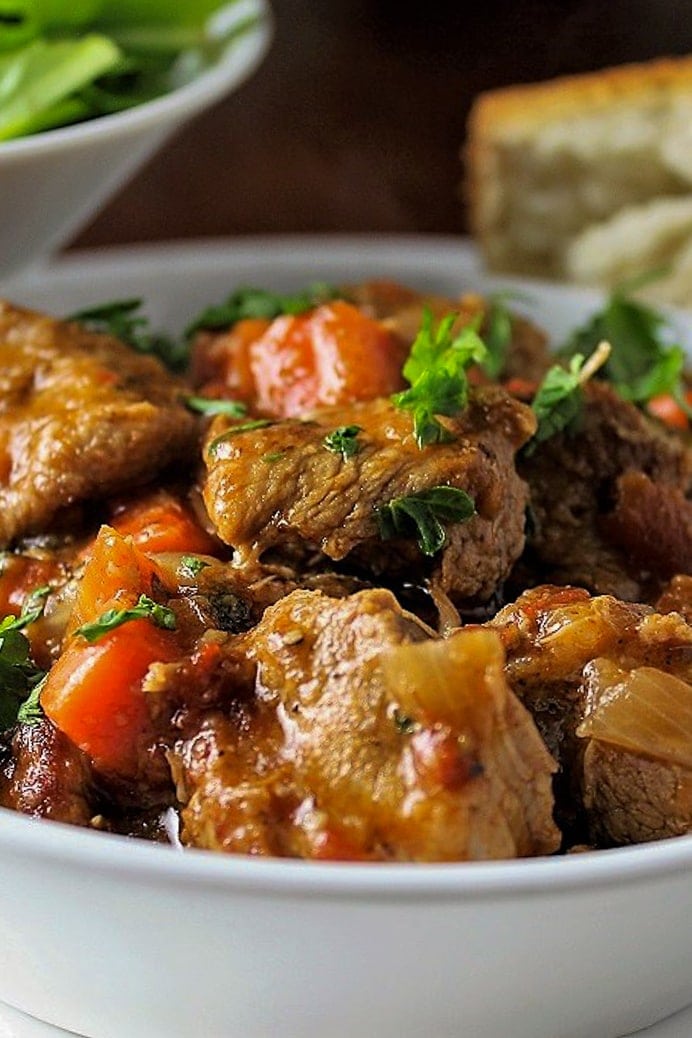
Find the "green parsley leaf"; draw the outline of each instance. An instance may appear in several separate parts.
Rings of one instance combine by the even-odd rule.
[[[361,446],[357,439],[358,433],[362,431],[362,427],[358,425],[351,425],[338,427],[326,436],[323,441],[325,447],[333,453],[341,454],[343,461],[354,456],[360,452]]]
[[[261,459],[264,463],[270,464],[274,463],[282,459],[286,455],[286,451],[281,450],[279,451],[269,452],[263,455]]]
[[[44,712],[41,706],[40,697],[48,674],[44,674],[33,687],[26,698],[19,706],[17,713],[17,722],[28,724],[33,724],[41,720],[44,716]]]
[[[217,453],[219,446],[231,438],[239,434],[273,425],[275,422],[269,419],[257,419],[233,426],[213,439],[208,448],[208,453],[213,456]]]
[[[311,284],[305,291],[292,294],[276,294],[261,288],[243,287],[230,295],[224,303],[207,308],[190,323],[184,333],[188,340],[199,330],[217,330],[229,328],[241,320],[251,318],[272,320],[282,314],[298,315],[330,300],[342,297],[338,289],[325,283],[319,282]]]
[[[234,418],[240,418],[245,416],[247,412],[247,407],[243,402],[224,399],[214,399],[195,396],[190,396],[185,399],[186,406],[191,410],[208,416],[219,415],[225,415]]]
[[[447,537],[444,524],[459,523],[469,520],[475,513],[475,503],[468,493],[460,489],[447,486],[437,486],[428,490],[394,499],[376,509],[379,532],[382,539],[387,540],[396,537],[415,537],[423,554],[433,556],[444,547]]]
[[[455,336],[452,331],[457,315],[453,313],[446,315],[434,329],[431,309],[425,308],[420,329],[403,369],[403,375],[412,387],[393,396],[392,401],[397,408],[413,412],[414,437],[420,450],[432,443],[450,442],[454,437],[438,420],[436,415],[452,416],[464,409],[468,401],[469,386],[466,371],[469,366],[483,361],[487,353],[486,347],[478,335],[476,324],[467,325]]]
[[[538,421],[537,430],[523,450],[524,456],[529,456],[534,452],[537,445],[569,427],[580,416],[583,400],[582,386],[609,360],[610,348],[607,343],[600,343],[585,365],[583,355],[577,354],[572,357],[567,370],[558,364],[551,367],[544,377],[533,400],[532,407]]]
[[[483,339],[487,349],[487,353],[482,363],[483,368],[492,380],[497,380],[504,369],[512,336],[512,320],[511,315],[505,303],[508,293],[498,293],[490,297],[489,304],[485,317]]]
[[[209,567],[210,563],[195,556],[189,555],[185,555],[181,558],[178,570],[183,577],[193,578],[197,576],[203,569]]]
[[[127,609],[111,609],[103,613],[96,621],[82,625],[74,633],[83,636],[89,643],[93,643],[120,626],[132,620],[139,619],[150,619],[155,626],[170,630],[176,630],[176,618],[172,610],[157,603],[145,595],[141,595],[135,606]]]
[[[573,333],[559,352],[567,357],[590,352],[601,341],[608,341],[612,347],[610,357],[600,370],[598,377],[608,380],[623,398],[637,404],[643,405],[656,395],[669,393],[675,396],[681,390],[685,356],[681,345],[669,342],[670,328],[665,317],[653,308],[630,299],[622,288],[613,292],[604,308]]]
[[[19,617],[11,615],[4,617],[0,624],[0,731],[10,727],[18,720],[29,720],[29,706],[24,712],[26,716],[19,716],[23,706],[35,688],[44,678],[45,672],[37,667],[31,656],[31,645],[22,630],[38,620],[42,614],[50,587],[41,587],[32,592],[26,599]]]
[[[142,299],[127,299],[107,303],[78,311],[70,315],[67,319],[80,323],[90,330],[111,335],[140,353],[153,355],[173,371],[180,372],[186,367],[189,357],[188,345],[176,341],[162,334],[150,331],[148,327],[148,318],[136,313],[142,305]]]

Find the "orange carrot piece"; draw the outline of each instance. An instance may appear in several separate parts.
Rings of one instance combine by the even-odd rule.
[[[72,639],[49,673],[41,693],[41,705],[52,722],[90,757],[98,769],[126,776],[135,776],[138,769],[138,751],[152,726],[141,682],[153,662],[173,660],[176,654],[175,636],[152,625],[147,619],[131,620],[105,635],[97,643],[89,644],[79,636]]]
[[[690,419],[682,406],[669,394],[661,394],[650,399],[647,405],[648,412],[671,428],[686,430],[690,427]],[[692,390],[686,394],[686,402],[692,405]]]
[[[85,623],[93,621],[109,608],[119,609],[132,607],[142,593],[149,595],[156,569],[152,561],[112,527],[102,526],[91,548],[77,594],[67,632],[71,632]]]
[[[113,528],[122,535],[131,537],[133,543],[145,553],[169,552],[187,552],[195,554],[214,554],[218,547],[213,537],[204,530],[187,507],[167,491],[158,491],[144,498],[124,506],[112,517]]]

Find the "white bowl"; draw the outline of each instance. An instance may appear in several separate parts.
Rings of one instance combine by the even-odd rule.
[[[614,1038],[655,1022],[692,1001],[692,836],[614,851],[503,863],[407,866],[309,863],[249,859],[174,849],[28,819],[0,810],[0,998],[43,1019],[94,1038],[421,1038]],[[248,240],[238,244],[149,248],[69,258],[12,286],[16,300],[65,312],[106,299],[143,294],[157,319],[177,329],[202,305],[218,301],[240,282],[291,291],[311,280],[351,281],[380,274],[444,292],[499,287],[480,273],[473,253],[461,243],[431,238],[349,239]],[[597,293],[532,283],[522,286],[534,299],[530,312],[555,335],[562,335],[598,303]],[[692,321],[679,315],[675,320],[684,343],[692,345]]]
[[[168,137],[188,120],[236,88],[253,73],[267,51],[271,36],[271,20],[267,0],[239,0],[228,10],[234,19],[256,14],[257,24],[230,44],[218,62],[189,83],[157,99],[116,114],[6,142],[0,142],[0,278],[19,269],[67,241]]]

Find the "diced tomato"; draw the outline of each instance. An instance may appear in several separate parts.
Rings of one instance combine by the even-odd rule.
[[[131,537],[133,543],[145,553],[168,552],[187,552],[195,554],[213,554],[218,548],[216,541],[199,523],[187,507],[167,491],[158,491],[143,498],[116,508],[112,521],[113,528],[122,535]]]

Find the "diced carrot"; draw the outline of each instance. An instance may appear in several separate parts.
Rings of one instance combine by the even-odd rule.
[[[253,401],[255,387],[249,361],[249,349],[252,343],[262,336],[270,326],[270,320],[257,318],[238,321],[229,331],[219,334],[204,332],[198,335],[193,346],[192,363],[192,376],[194,384],[200,387],[203,395],[213,397],[228,397],[247,402]]]
[[[110,527],[103,526],[97,536],[78,588],[68,631],[72,633],[61,655],[50,670],[41,694],[41,703],[46,714],[66,735],[91,757],[98,768],[131,777],[136,774],[139,748],[150,730],[150,719],[141,683],[152,662],[173,660],[178,652],[175,633],[158,628],[147,619],[129,620],[91,644],[74,631],[84,623],[95,621],[108,610],[131,608],[142,594],[150,594],[156,570],[152,562],[132,542]]]
[[[686,430],[690,427],[690,419],[682,406],[669,394],[661,394],[650,399],[647,405],[648,412],[671,428]],[[692,390],[686,394],[686,402],[692,406]]]
[[[402,387],[401,367],[404,359],[400,343],[381,323],[365,315],[356,307],[342,300],[334,300],[302,315],[278,317],[265,334],[249,346],[250,364],[255,384],[257,410],[261,413],[279,417],[295,416],[317,407],[366,400],[389,394]]]
[[[122,535],[131,537],[133,543],[145,553],[168,552],[184,552],[204,554],[214,554],[218,546],[214,540],[197,521],[190,510],[167,491],[158,491],[143,498],[119,507],[112,518],[112,527]]]
[[[72,632],[81,625],[96,619],[109,608],[128,608],[133,606],[141,594],[150,594],[156,568],[153,562],[131,542],[111,527],[102,526],[92,546],[76,596],[68,632]]]
[[[388,395],[403,387],[401,370],[405,357],[406,348],[381,322],[368,316],[355,306],[342,300],[335,300],[298,315],[282,315],[269,322],[258,320],[241,320],[225,335],[199,339],[197,371],[204,395],[232,397],[244,401],[255,412],[272,417],[291,417],[321,406],[349,403]]]
[[[137,771],[137,753],[152,724],[141,682],[153,662],[174,660],[176,653],[175,634],[155,628],[147,619],[129,621],[91,645],[79,636],[72,639],[49,673],[41,693],[41,705],[52,722],[90,757],[98,769],[133,777]]]
[[[538,387],[537,382],[519,377],[512,377],[504,383],[505,390],[511,395],[523,400],[531,400],[535,394]]]

